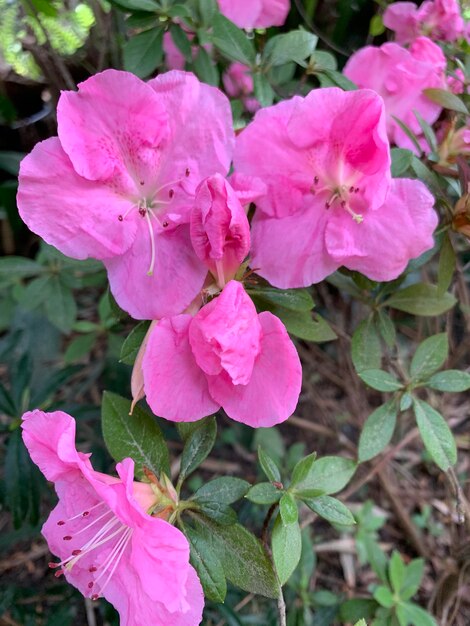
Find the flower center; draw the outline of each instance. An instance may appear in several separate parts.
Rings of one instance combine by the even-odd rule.
[[[90,578],[87,589],[94,591],[90,598],[95,600],[103,594],[105,589],[119,564],[133,533],[133,529],[128,527],[120,521],[103,501],[65,521],[61,520],[57,522],[58,526],[64,527],[64,535],[61,539],[65,542],[73,542],[77,546],[77,537],[93,528],[95,531],[91,538],[84,542],[81,547],[71,550],[70,555],[58,563],[50,562],[48,567],[59,568],[55,575],[59,576],[72,569],[79,561],[99,548],[109,548],[109,552],[104,560],[97,565],[93,564],[88,567]],[[90,522],[74,533],[68,532],[66,526],[76,519],[88,519],[92,518]],[[98,562],[99,554],[95,553],[93,562]]]
[[[147,272],[147,276],[152,276],[154,271],[156,255],[154,223],[159,227],[159,232],[163,232],[170,224],[170,219],[168,215],[162,217],[161,213],[165,213],[169,210],[166,207],[171,204],[175,196],[175,187],[181,185],[182,181],[190,176],[190,169],[186,168],[184,176],[178,179],[170,181],[155,190],[151,197],[143,196],[124,213],[118,215],[118,221],[123,222],[130,213],[137,210],[139,214],[146,222],[149,234],[151,255],[150,262]],[[167,193],[167,199],[165,200],[158,197],[163,192]],[[146,183],[144,180],[139,180],[140,186],[144,187]]]
[[[356,223],[360,224],[364,219],[362,214],[357,213],[351,208],[350,203],[354,196],[360,192],[360,188],[352,184],[344,184],[334,185],[322,182],[317,174],[314,178],[310,191],[314,195],[324,193],[328,194],[325,204],[325,208],[329,209],[334,205],[338,206],[338,205],[348,213]]]

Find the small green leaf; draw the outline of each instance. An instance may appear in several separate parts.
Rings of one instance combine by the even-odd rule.
[[[370,317],[360,323],[353,334],[351,346],[351,354],[354,366],[358,373],[370,369],[380,369],[382,354],[380,340],[374,318]]]
[[[316,460],[311,470],[304,480],[296,484],[295,489],[296,493],[304,492],[308,489],[315,489],[327,495],[336,493],[346,486],[356,471],[357,466],[354,460],[336,456],[327,456]]]
[[[367,419],[363,427],[360,437],[358,451],[358,458],[359,462],[364,462],[373,458],[383,451],[390,442],[395,429],[397,416],[397,408],[395,400],[392,400],[377,408]]]
[[[301,483],[307,479],[313,467],[315,461],[318,455],[314,452],[303,458],[298,461],[293,470],[292,474],[291,483],[291,487],[295,487],[297,484]]]
[[[398,551],[394,550],[391,558],[389,564],[389,577],[392,589],[398,596],[401,589],[405,579],[405,565]]]
[[[151,0],[113,0],[113,3],[119,6],[132,11],[140,11],[155,12],[160,10],[161,8],[158,3]]]
[[[359,88],[354,83],[340,72],[333,70],[323,68],[321,74],[319,74],[319,77],[322,87],[332,86],[336,86],[346,91],[356,90]]]
[[[376,14],[371,18],[369,26],[369,34],[373,37],[379,36],[385,32],[385,26],[381,15]]]
[[[340,609],[340,617],[343,622],[355,622],[363,617],[371,620],[375,615],[377,608],[377,604],[375,600],[367,598],[353,598],[342,603]]]
[[[217,427],[215,417],[211,416],[199,421],[197,426],[190,434],[186,440],[181,458],[180,473],[178,483],[180,484],[206,459],[213,447],[215,442],[217,431]]]
[[[170,27],[170,33],[173,41],[175,45],[179,50],[182,54],[187,62],[192,62],[192,47],[187,35],[183,29],[176,23],[172,23]]]
[[[396,333],[395,326],[388,313],[381,309],[380,309],[378,313],[377,320],[377,326],[380,333],[389,348],[391,348],[395,345],[396,341]]]
[[[190,562],[196,570],[202,585],[205,597],[209,600],[220,603],[224,601],[227,592],[227,588],[225,576],[221,562],[211,548],[211,545],[206,542],[203,535],[196,529],[188,526],[184,528],[184,532],[190,544]]]
[[[254,93],[255,97],[263,108],[273,104],[275,94],[269,80],[265,74],[258,72],[253,74]]]
[[[233,508],[226,504],[213,501],[199,501],[199,510],[203,512],[208,517],[223,525],[230,525],[236,523],[237,519],[237,516]]]
[[[262,595],[271,598],[278,598],[278,583],[270,560],[261,543],[249,531],[239,524],[235,524],[228,526],[222,526],[212,520],[194,515],[198,521],[200,526],[204,531],[204,538],[210,545],[212,550],[221,562],[226,578],[235,585],[248,592]]]
[[[446,370],[436,373],[427,380],[426,386],[444,392],[462,392],[470,389],[470,375],[469,373],[456,370]]]
[[[354,525],[356,522],[350,510],[340,501],[330,496],[320,496],[320,497],[309,499],[304,497],[303,500],[310,509],[329,522],[333,524],[348,525]]]
[[[292,524],[284,525],[280,515],[278,515],[274,524],[272,534],[272,550],[274,562],[281,586],[285,584],[292,574],[299,562],[301,554],[302,542],[300,526],[297,522]]]
[[[396,377],[385,371],[377,369],[367,369],[362,371],[358,374],[365,383],[372,388],[384,392],[393,392],[403,388],[403,383],[399,381]]]
[[[133,458],[136,466],[136,471],[139,476],[143,475],[143,468],[146,467],[158,477],[163,473],[170,475],[169,453],[161,431],[154,418],[138,406],[134,408],[132,415],[128,415],[132,405],[130,401],[116,394],[106,391],[103,395],[102,410],[102,427],[105,443],[112,457],[118,462],[127,457]]]
[[[63,284],[58,276],[52,276],[48,284],[47,295],[45,299],[45,304],[46,314],[49,320],[60,330],[65,333],[69,333],[76,319],[77,312],[77,308],[73,294],[71,290]]]
[[[424,95],[431,100],[446,109],[469,115],[469,111],[463,102],[459,97],[448,90],[435,88],[430,88],[422,90]]]
[[[410,367],[410,373],[414,382],[426,380],[432,374],[442,367],[448,356],[448,340],[447,333],[440,333],[427,338],[419,345],[412,359]]]
[[[437,140],[434,131],[428,122],[425,120],[423,118],[417,110],[414,110],[413,112],[419,124],[429,149],[431,153],[437,151]]]
[[[264,304],[277,306],[294,311],[308,311],[312,310],[314,306],[314,302],[308,290],[306,289],[287,289],[283,290],[270,287],[250,289],[246,290],[255,302],[263,301]],[[266,307],[260,310],[268,310]]]
[[[337,61],[334,55],[328,52],[322,50],[320,51],[315,51],[312,56],[313,60],[313,68],[315,72],[325,70],[337,70]]]
[[[406,392],[405,392],[401,398],[400,401],[400,411],[405,411],[409,409],[412,405],[413,401],[413,397],[410,393]]]
[[[391,153],[392,162],[391,169],[392,175],[395,179],[403,176],[411,166],[413,154],[410,150],[399,148],[392,148]]]
[[[0,259],[0,280],[4,280],[7,279],[13,281],[21,278],[25,278],[35,276],[44,272],[44,267],[36,262],[23,257],[7,256]]]
[[[431,316],[440,315],[452,308],[456,302],[456,298],[450,293],[439,294],[436,286],[425,283],[416,283],[398,291],[391,296],[385,303],[386,305],[401,311],[415,315],[424,316]]]
[[[149,328],[150,323],[147,321],[143,321],[136,325],[128,336],[123,342],[120,355],[120,362],[124,363],[128,365],[133,365],[146,334]]]
[[[163,36],[164,30],[159,27],[133,35],[129,41],[124,44],[123,51],[124,69],[135,74],[141,78],[145,78],[151,75],[159,66],[162,62],[163,56]]]
[[[298,507],[296,502],[292,495],[288,493],[284,493],[279,503],[281,520],[284,525],[292,524],[298,522]]]
[[[415,559],[409,563],[406,567],[404,578],[400,591],[400,598],[403,600],[407,600],[413,597],[417,592],[421,584],[424,573],[424,559],[420,558],[421,559]]]
[[[281,477],[279,469],[277,465],[273,459],[259,446],[258,449],[258,457],[261,468],[268,479],[273,483],[277,482],[281,482]]]
[[[263,52],[263,63],[270,67],[283,65],[289,62],[293,62],[305,66],[304,60],[311,55],[314,51],[318,41],[318,36],[303,30],[294,30],[284,34],[276,35],[268,40]]]
[[[269,482],[265,482],[254,485],[250,488],[245,497],[253,503],[263,505],[270,505],[278,502],[282,494],[282,492]]]
[[[438,626],[437,623],[429,613],[417,605],[408,602],[404,602],[397,606],[396,610],[397,616],[400,620],[402,624],[408,624],[414,626]]]
[[[378,586],[373,595],[374,599],[382,606],[386,608],[391,608],[394,604],[394,600],[391,590],[384,586]]]
[[[437,287],[439,295],[443,294],[448,290],[451,285],[456,266],[456,255],[450,238],[447,233],[443,240],[443,241],[440,253],[438,269],[438,280]]]
[[[440,181],[436,174],[425,165],[417,156],[413,155],[412,160],[412,169],[418,179],[425,183],[436,196],[441,196],[442,194],[440,183]],[[413,259],[412,261],[409,263],[413,263]]]
[[[216,65],[205,49],[201,47],[198,52],[193,62],[194,70],[200,80],[210,85],[218,87],[219,83],[219,73]]]
[[[446,471],[457,462],[457,451],[455,442],[452,433],[444,419],[435,409],[425,402],[415,398],[414,401],[414,410],[417,423],[423,442],[428,452],[438,466],[444,471]]]
[[[65,363],[69,364],[79,360],[90,353],[96,341],[96,333],[88,333],[88,334],[75,337],[68,346],[63,357]]]
[[[417,138],[415,133],[401,120],[397,116],[392,115],[393,119],[410,140],[416,149],[418,154],[421,155],[422,153],[422,149]]]
[[[239,478],[226,476],[217,478],[206,483],[195,492],[191,499],[201,502],[204,501],[216,501],[223,504],[231,504],[244,497],[250,488],[250,484],[246,481]]]
[[[246,37],[245,33],[236,26],[230,20],[219,14],[213,19],[213,44],[229,59],[240,62],[251,67],[255,64],[256,53],[253,42]]]

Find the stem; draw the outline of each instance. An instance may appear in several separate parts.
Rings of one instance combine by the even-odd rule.
[[[279,622],[279,626],[286,626],[286,608],[284,598],[283,599],[282,587],[279,588],[278,604]]]
[[[263,545],[267,546],[267,535],[269,523],[278,505],[277,503],[274,503],[269,509],[267,513],[263,524],[261,536],[261,540],[263,544]]]

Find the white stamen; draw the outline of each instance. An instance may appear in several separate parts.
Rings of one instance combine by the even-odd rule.
[[[147,272],[147,276],[152,276],[154,268],[155,262],[155,238],[153,228],[148,209],[145,214],[146,219],[148,226],[150,238],[151,248],[151,259],[149,268]]]
[[[103,594],[104,590],[108,584],[112,577],[118,565],[127,546],[130,539],[132,533],[132,529],[128,528],[127,530],[117,543],[113,550],[111,554],[111,558],[107,560],[106,565],[103,565],[103,570],[95,580],[94,583],[96,584],[99,580],[105,573],[109,566],[113,563],[111,570],[103,585],[100,585],[100,593]]]

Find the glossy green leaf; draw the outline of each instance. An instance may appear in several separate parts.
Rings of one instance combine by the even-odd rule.
[[[296,502],[292,495],[288,493],[284,493],[281,498],[279,504],[279,509],[282,522],[285,525],[296,523],[298,520],[298,507]]]
[[[444,392],[462,392],[470,389],[470,375],[469,373],[456,370],[444,370],[433,375],[426,381],[426,386]]]
[[[383,370],[375,369],[367,369],[361,371],[358,375],[368,386],[379,391],[386,392],[393,392],[403,388],[403,383],[390,373]]]
[[[245,497],[253,503],[263,505],[270,505],[278,502],[283,493],[270,482],[263,482],[255,485],[250,488]]]
[[[445,89],[431,88],[423,90],[424,95],[431,100],[446,109],[467,115],[469,115],[468,109],[460,98],[449,90]]]
[[[250,484],[246,481],[242,479],[234,477],[227,476],[217,478],[206,483],[195,492],[191,499],[201,502],[204,501],[216,501],[222,504],[231,504],[244,497],[250,488]]]
[[[180,485],[207,457],[211,451],[214,445],[217,433],[217,427],[215,417],[208,417],[199,421],[197,427],[191,432],[186,440],[181,458],[180,473],[178,481]]]
[[[203,588],[205,597],[214,602],[223,602],[226,596],[227,588],[224,571],[221,563],[211,546],[197,529],[188,526],[184,528],[184,532],[189,541],[190,547],[190,561],[197,573]]]
[[[410,150],[405,149],[401,148],[392,148],[391,153],[392,162],[391,169],[392,175],[395,179],[403,176],[411,166],[413,154]]]
[[[314,489],[327,495],[336,493],[346,486],[356,471],[357,466],[354,460],[336,456],[327,456],[316,460],[311,470],[302,482],[296,483],[295,490],[296,493],[304,492],[309,489]]]
[[[358,458],[359,462],[364,462],[369,460],[380,454],[391,441],[395,429],[398,410],[395,400],[391,400],[376,409],[367,419],[362,429],[359,441],[358,454]]]
[[[123,48],[124,69],[135,74],[141,78],[145,78],[151,75],[159,66],[162,62],[163,56],[163,38],[164,30],[159,27],[133,35],[130,40],[126,42]]]
[[[318,41],[318,36],[303,30],[294,30],[284,34],[276,35],[268,40],[263,52],[263,62],[268,66],[276,66],[283,65],[289,62],[295,62],[304,66],[304,60],[311,55],[314,51]]]
[[[326,495],[311,499],[305,498],[303,500],[310,509],[329,522],[333,524],[348,525],[354,525],[356,522],[350,510],[340,501],[335,498]]]
[[[446,471],[457,462],[457,451],[455,441],[451,431],[444,419],[435,409],[425,402],[414,398],[414,410],[418,427],[424,444],[428,452],[436,464],[444,471]]]
[[[213,23],[213,44],[228,58],[234,61],[238,61],[248,66],[253,66],[255,62],[256,54],[253,42],[246,37],[245,33],[229,20],[222,15],[219,14],[215,16]]]
[[[410,367],[410,373],[414,381],[421,381],[425,380],[432,374],[442,367],[448,356],[448,340],[447,333],[439,333],[424,340],[418,347],[412,359]]]
[[[302,542],[300,526],[297,522],[287,525],[283,524],[280,514],[278,515],[273,526],[272,537],[272,550],[274,563],[281,585],[285,584],[292,574],[299,562],[301,554]]]
[[[123,342],[120,355],[120,361],[128,365],[133,365],[146,334],[149,328],[150,323],[146,321],[142,321],[134,327],[129,335]]]
[[[281,482],[281,477],[279,469],[275,461],[259,446],[258,449],[258,457],[261,468],[268,479],[272,482]]]
[[[386,301],[386,305],[401,311],[415,315],[424,316],[430,316],[441,315],[453,307],[456,302],[456,298],[450,293],[439,294],[437,287],[433,285],[425,283],[416,283],[396,292]]]

